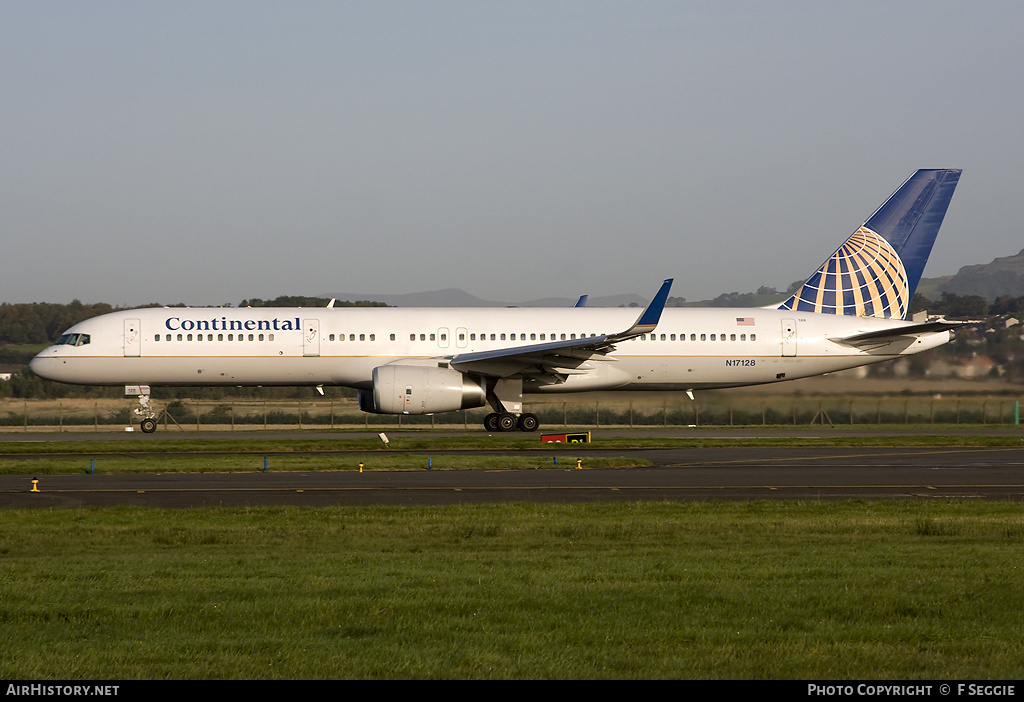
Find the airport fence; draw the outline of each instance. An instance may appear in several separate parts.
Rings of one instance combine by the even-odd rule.
[[[660,426],[879,425],[1020,425],[1020,401],[1004,397],[885,397],[863,396],[816,398],[721,398],[706,396],[695,401],[654,403],[649,402],[577,401],[527,403],[526,410],[536,414],[543,427]],[[224,430],[434,427],[479,428],[489,408],[418,416],[377,415],[364,413],[350,400],[312,401],[229,401],[177,400],[167,403],[153,402],[161,429],[200,430]],[[0,429],[7,431],[27,431],[47,427],[62,431],[108,431],[115,427],[137,427],[139,419],[132,412],[139,405],[127,400],[107,401],[10,401],[0,405]]]

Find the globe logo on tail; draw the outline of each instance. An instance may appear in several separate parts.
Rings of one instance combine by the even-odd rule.
[[[890,244],[874,231],[863,226],[851,236],[791,298],[781,305],[780,309],[842,315],[904,319],[909,306],[909,287],[907,273],[899,256]]]

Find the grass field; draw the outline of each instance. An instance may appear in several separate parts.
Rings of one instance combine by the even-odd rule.
[[[557,396],[527,396],[527,411],[537,413],[544,428],[619,426],[857,425],[1010,424],[1017,423],[1021,386],[998,380],[900,380],[852,379],[838,375],[775,385],[699,392],[693,402],[680,392],[615,392]],[[339,427],[390,428],[461,427],[480,431],[486,408],[427,416],[370,415],[360,412],[354,399],[335,396],[337,388],[328,397],[303,400],[160,400],[159,391],[152,404],[161,415],[161,431],[218,430],[256,430],[266,428],[330,428]],[[44,400],[0,399],[0,431],[13,432],[49,428],[65,431],[105,431],[137,424],[135,399],[66,399]]]
[[[389,507],[188,509],[104,508],[0,510],[0,676],[6,679],[601,678],[834,679],[1019,679],[1024,673],[1024,587],[1024,517],[1017,502],[892,501],[531,505],[527,504]],[[17,474],[83,472],[97,454],[97,471],[258,470],[269,452],[272,470],[356,470],[361,459],[377,470],[417,468],[432,449],[480,449],[481,435],[447,437],[407,431],[393,440],[390,453],[377,442],[338,431],[278,442],[251,432],[229,439],[160,435],[157,441],[4,442],[0,471]],[[599,439],[587,449],[723,445],[1020,445],[1020,436],[827,436],[816,439]],[[510,450],[509,469],[540,467],[568,457],[564,446],[538,456],[514,455],[517,448],[540,449],[539,437],[516,434],[487,436],[486,448]],[[972,398],[961,403],[964,418],[1008,416],[1008,399]],[[910,418],[910,402],[939,419],[929,398],[888,401],[887,417]],[[808,419],[826,400],[799,397],[782,415]],[[454,459],[434,469],[469,469],[476,463]],[[625,405],[634,416],[659,410]]]
[[[130,508],[0,511],[0,676],[9,679],[564,678],[1014,679],[1024,675],[1024,588],[1020,587],[1024,557],[1024,519],[1016,502],[845,502],[667,503],[419,507],[300,508],[159,510]]]
[[[536,436],[516,432],[483,437],[477,434],[458,436],[427,432],[396,435],[386,450],[376,438],[350,438],[343,432],[331,432],[317,438],[266,439],[250,433],[244,438],[203,438],[197,434],[184,438],[163,438],[158,441],[95,441],[3,442],[0,475],[47,475],[95,472],[109,473],[252,472],[266,468],[275,471],[359,470],[362,463],[367,470],[421,470],[430,465],[433,470],[538,469],[574,465],[578,456],[584,453],[587,468],[625,468],[651,465],[647,459],[627,455],[634,449],[756,446],[760,447],[913,446],[969,446],[1020,447],[1022,439],[1015,432],[1009,435],[964,435],[828,436],[808,438],[722,438],[598,437],[591,443],[570,448],[563,444],[541,444]],[[477,452],[483,450],[504,452],[481,461]]]

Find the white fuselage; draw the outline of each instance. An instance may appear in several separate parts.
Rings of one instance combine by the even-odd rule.
[[[613,333],[630,327],[638,311],[630,308],[145,308],[111,313],[76,324],[61,338],[74,340],[49,346],[32,361],[32,370],[42,377],[69,383],[104,385],[335,385],[366,389],[372,386],[373,368],[391,363],[431,364],[462,354]],[[524,392],[570,392],[617,389],[687,390],[760,384],[817,375],[916,353],[944,344],[952,338],[949,330],[889,339],[869,349],[832,341],[856,334],[908,325],[903,321],[767,309],[667,308],[653,333],[618,343],[610,353],[582,360],[557,382],[537,381],[524,374]]]

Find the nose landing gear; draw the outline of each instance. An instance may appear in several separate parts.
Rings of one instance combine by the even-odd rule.
[[[140,407],[132,411],[135,415],[141,418],[140,427],[142,432],[147,433],[152,433],[156,431],[157,427],[156,412],[151,408],[149,395],[139,395],[138,398]]]

